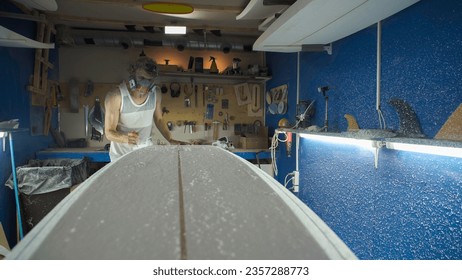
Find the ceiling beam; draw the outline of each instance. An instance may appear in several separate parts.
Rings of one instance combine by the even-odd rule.
[[[135,25],[140,27],[140,29],[146,26],[163,26],[166,24],[163,22],[155,22],[133,21],[128,22],[121,20],[111,20],[98,18],[80,17],[78,16],[50,14],[48,16],[48,20],[52,22],[67,22],[71,23],[80,22],[83,24],[87,24],[91,22],[116,26],[120,27],[120,29],[125,29],[125,25]],[[259,36],[262,32],[255,28],[251,28],[230,26],[212,26],[196,25],[188,23],[188,29],[197,29],[216,30],[220,30],[224,33],[246,34]]]
[[[222,5],[205,5],[193,3],[187,3],[193,7],[195,11],[203,11],[212,12],[216,11],[223,12],[235,13],[239,13],[246,7],[234,6],[227,6],[222,4],[221,1],[217,1]],[[78,2],[79,5],[86,3],[95,3],[113,5],[119,5],[123,6],[134,7],[141,6],[150,2],[151,1],[135,0],[67,0],[70,1]],[[169,2],[176,3],[182,3],[181,1],[175,2],[174,0]]]

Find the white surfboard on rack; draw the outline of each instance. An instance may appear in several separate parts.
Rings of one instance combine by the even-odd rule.
[[[14,0],[14,1],[24,5],[24,6],[44,11],[55,11],[59,8],[58,7],[56,0]]]
[[[44,43],[33,40],[28,38],[13,31],[2,26],[0,26],[0,46],[8,47],[31,48],[35,48],[50,49],[54,48],[54,43]]]
[[[214,259],[356,259],[355,255],[321,219],[294,195],[266,173],[251,163],[221,148],[212,146],[152,146],[137,150],[106,166],[94,174],[63,200],[39,223],[23,239],[5,258],[10,259]]]
[[[247,5],[243,11],[238,15],[236,17],[237,20],[262,19],[264,19],[274,15],[275,14],[288,7],[288,5],[265,5],[263,4],[264,0],[251,0]]]

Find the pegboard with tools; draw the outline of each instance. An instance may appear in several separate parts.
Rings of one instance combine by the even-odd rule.
[[[251,125],[255,123],[263,123],[263,99],[262,94],[264,85],[260,83],[242,83],[237,86],[233,84],[189,82],[179,81],[162,82],[158,84],[162,93],[162,105],[163,117],[169,128],[177,138],[187,140],[196,139],[211,140],[223,135],[234,134],[234,125]],[[76,128],[84,125],[83,107],[87,106],[92,107],[98,98],[104,107],[105,94],[119,84],[105,83],[93,83],[89,81],[79,81],[75,81],[60,84],[62,98],[60,104],[63,115],[67,118],[75,118],[76,126],[72,124],[72,131],[77,130],[78,134],[72,137],[88,137],[84,134],[85,128]],[[71,127],[61,127],[66,133]],[[71,93],[77,93],[77,96],[71,96]],[[67,126],[71,126],[67,120]],[[212,133],[215,128],[215,135]]]
[[[196,125],[202,125],[206,131],[214,122],[219,122],[223,130],[230,129],[230,126],[237,123],[248,124],[252,124],[256,121],[263,121],[262,96],[257,94],[252,96],[249,88],[248,95],[244,98],[250,102],[243,103],[236,97],[241,95],[236,93],[236,89],[234,85],[225,84],[203,83],[180,83],[174,82],[170,83],[165,83],[161,85],[163,96],[162,106],[165,107],[164,120],[172,122],[174,128],[188,122],[192,122]],[[261,90],[262,84],[245,84],[245,87]],[[260,108],[256,109],[261,111],[261,114],[255,114],[255,109],[254,104],[260,104]],[[261,100],[252,101],[252,98],[257,98]]]

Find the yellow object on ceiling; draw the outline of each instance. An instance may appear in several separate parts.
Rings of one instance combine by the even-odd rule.
[[[193,12],[194,11],[193,7],[187,4],[176,3],[160,2],[154,2],[156,3],[152,3],[142,4],[144,5],[142,7],[146,10],[158,13],[173,14],[188,14]]]

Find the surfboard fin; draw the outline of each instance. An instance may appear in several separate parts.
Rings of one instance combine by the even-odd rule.
[[[359,126],[354,116],[349,114],[345,114],[344,117],[346,118],[348,125],[347,131],[352,132],[358,131],[359,130]]]
[[[458,141],[462,141],[462,102],[458,107],[450,116],[445,123],[441,128],[437,134],[435,135],[434,139],[443,140]]]
[[[388,103],[393,106],[396,110],[398,114],[399,119],[400,127],[398,131],[399,136],[413,138],[422,138],[426,136],[422,132],[416,113],[408,103],[401,99],[393,98]]]

